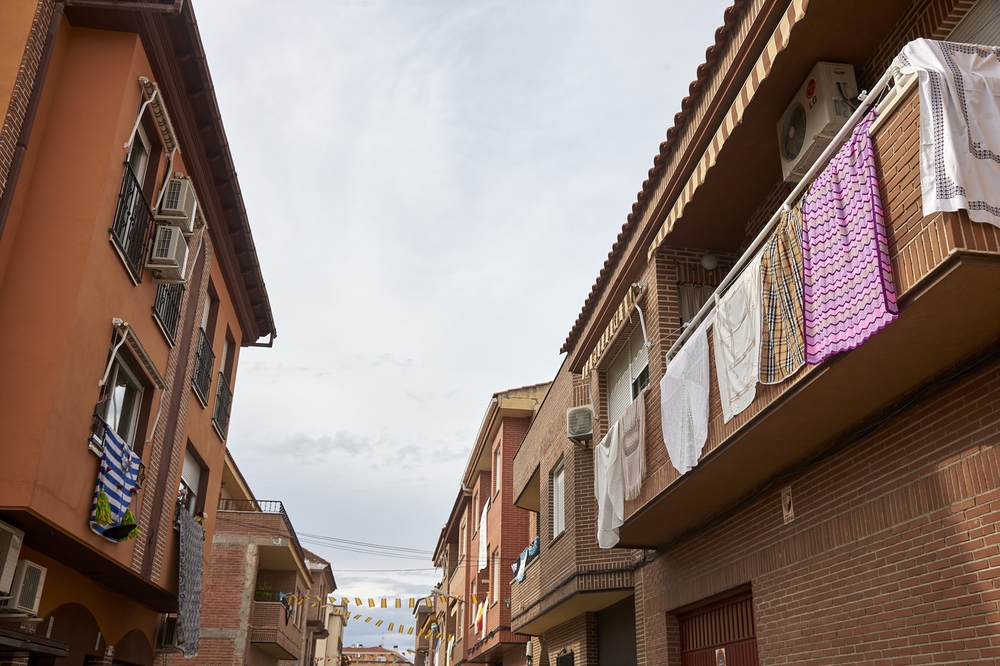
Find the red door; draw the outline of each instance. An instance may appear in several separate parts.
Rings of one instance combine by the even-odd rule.
[[[757,649],[753,618],[752,594],[748,593],[685,614],[679,617],[681,638],[682,666],[758,666]]]

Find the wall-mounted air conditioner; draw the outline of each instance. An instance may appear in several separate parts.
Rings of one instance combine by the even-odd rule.
[[[24,536],[23,532],[5,523],[0,522],[0,596],[6,596],[10,592]]]
[[[9,597],[0,601],[0,615],[7,613],[21,613],[33,616],[37,614],[47,569],[30,561],[21,559],[17,564]]]
[[[197,200],[193,186],[190,180],[181,178],[172,178],[167,181],[159,210],[155,214],[156,219],[167,221],[179,227],[186,236],[193,233],[195,226],[195,220],[197,209]]]
[[[153,273],[154,281],[174,283],[184,282],[186,264],[188,252],[188,246],[185,238],[180,228],[172,225],[161,225],[156,227],[153,245],[147,266]]]
[[[156,635],[155,652],[178,652],[183,641],[183,634],[178,616],[169,614],[161,616],[161,621]]]
[[[567,421],[567,438],[580,442],[590,441],[593,435],[594,411],[592,405],[585,405],[583,406],[568,408],[566,417]]]
[[[858,91],[853,66],[846,64],[818,62],[815,66],[782,116],[777,127],[784,180],[798,183],[853,112]]]

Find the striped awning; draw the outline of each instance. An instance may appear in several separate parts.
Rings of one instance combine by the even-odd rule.
[[[696,190],[703,184],[709,169],[713,167],[724,144],[734,130],[742,121],[745,111],[762,83],[770,73],[775,59],[788,46],[792,28],[806,16],[809,0],[792,0],[729,110],[685,186],[675,201],[648,251],[648,258],[652,258],[653,254],[673,228],[676,222],[682,217],[684,209],[693,197]]]
[[[152,98],[150,109],[162,137],[165,148],[168,153],[176,149],[180,153],[176,134],[162,99],[162,95],[156,83],[151,81],[146,76],[140,76],[139,81],[147,99]]]
[[[622,325],[629,321],[634,307],[642,292],[642,288],[632,285],[619,305],[606,328],[600,337],[584,365],[581,372],[585,377],[597,367],[604,353],[611,344]]]

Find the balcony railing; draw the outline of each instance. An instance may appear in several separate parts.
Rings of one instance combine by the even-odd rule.
[[[152,212],[139,183],[129,164],[125,162],[122,183],[114,219],[110,232],[113,240],[134,281],[140,283],[150,227],[152,219]]]
[[[236,499],[219,498],[218,511],[227,511],[272,514],[280,515],[290,535],[293,539],[301,555],[301,548],[297,536],[281,501],[271,500]]]
[[[216,401],[213,416],[213,425],[216,429],[224,441],[226,437],[233,394],[225,375],[220,372],[216,397]]]
[[[180,319],[182,301],[185,289],[183,284],[158,284],[153,310],[154,314],[162,330],[172,345],[176,343],[176,335]]]
[[[279,602],[261,601],[254,601],[248,635],[249,642],[274,657],[280,660],[298,659],[301,652],[302,631],[288,618],[285,605]]]
[[[215,356],[207,335],[203,329],[199,329],[199,337],[195,360],[194,373],[192,381],[196,392],[202,403],[207,406],[207,399]]]

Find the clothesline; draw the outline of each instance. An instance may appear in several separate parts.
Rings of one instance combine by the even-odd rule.
[[[712,295],[688,324],[667,352],[664,360],[669,361],[694,332],[698,325],[714,308],[717,301],[742,273],[744,269],[758,253],[780,220],[783,212],[789,211],[794,203],[838,149],[877,98],[878,93],[898,74],[898,66],[894,63],[883,75],[869,93],[865,91],[858,107],[812,166],[784,201],[729,272],[721,281]]]

